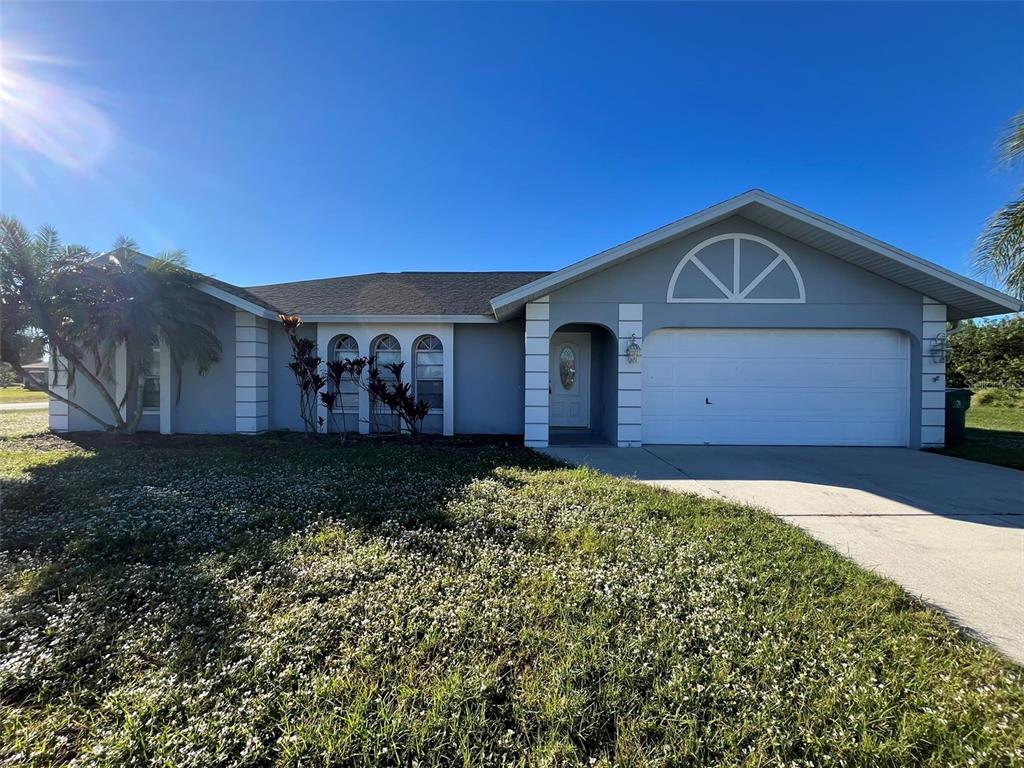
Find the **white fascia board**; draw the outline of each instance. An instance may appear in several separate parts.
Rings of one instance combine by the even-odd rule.
[[[259,317],[270,320],[278,320],[278,313],[256,304],[222,289],[216,287],[198,280],[195,286],[199,291],[245,311],[249,312]]]
[[[580,261],[546,276],[494,298],[491,303],[496,315],[508,314],[507,309],[513,305],[518,305],[571,281],[619,260],[655,246],[665,241],[729,215],[738,209],[755,200],[756,190],[752,190],[722,202]]]
[[[314,323],[400,323],[404,324],[423,323],[498,323],[498,319],[485,315],[392,315],[370,314],[345,315],[329,314],[309,314],[297,313],[303,322]]]
[[[1012,312],[1021,311],[1022,302],[996,289],[966,277],[935,263],[917,256],[808,210],[759,190],[760,199],[756,201],[780,212],[887,257],[897,262],[995,303]]]
[[[523,303],[614,263],[738,212],[747,205],[757,203],[880,254],[922,273],[989,301],[1008,312],[1021,311],[1023,303],[1004,293],[838,223],[755,188],[746,192],[578,262],[492,299],[491,304],[496,316],[500,319],[513,313]]]

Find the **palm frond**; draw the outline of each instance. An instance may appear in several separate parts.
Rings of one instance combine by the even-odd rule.
[[[56,230],[52,227],[44,225],[39,230],[34,239],[34,243],[37,254],[37,260],[41,266],[55,262],[60,258],[63,249],[60,238]]]
[[[4,247],[11,247],[17,244],[22,246],[29,241],[29,237],[28,232],[18,219],[12,216],[6,215],[0,215],[0,230],[2,230],[2,238],[4,242]]]
[[[977,244],[974,255],[974,270],[978,275],[1003,284],[1007,292],[1024,300],[1024,195],[1003,207],[990,219]]]
[[[153,256],[153,260],[173,264],[181,268],[186,268],[188,263],[185,251],[181,249],[174,249],[162,251]]]
[[[1019,161],[1024,161],[1024,110],[1013,117],[1010,121],[1005,134],[1000,143],[1000,154],[1003,164],[1011,165]]]
[[[125,235],[120,235],[114,240],[113,250],[118,251],[134,251],[138,250],[138,245],[136,241],[130,237]]]

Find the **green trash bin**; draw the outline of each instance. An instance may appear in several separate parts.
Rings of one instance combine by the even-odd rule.
[[[972,391],[967,389],[947,388],[945,392],[945,443],[947,447],[956,447],[962,445],[965,441],[965,423],[966,413],[970,406]]]

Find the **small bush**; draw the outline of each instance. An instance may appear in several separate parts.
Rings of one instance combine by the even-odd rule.
[[[977,323],[970,321],[959,331],[950,335],[951,356],[947,371],[949,386],[977,389],[993,388],[1024,389],[1024,317],[1019,315],[995,321]]]
[[[972,398],[972,406],[987,406],[1007,408],[1024,408],[1024,390],[1017,390],[993,388],[985,388],[977,391]]]

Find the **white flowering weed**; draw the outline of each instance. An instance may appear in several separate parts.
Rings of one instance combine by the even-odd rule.
[[[42,435],[0,440],[3,503],[0,557],[0,762],[20,766],[635,765],[862,766],[1024,764],[1023,671],[957,631],[943,616],[772,518],[744,507],[663,492],[583,470],[565,470],[528,451],[490,447],[339,445],[296,436],[69,441]]]

